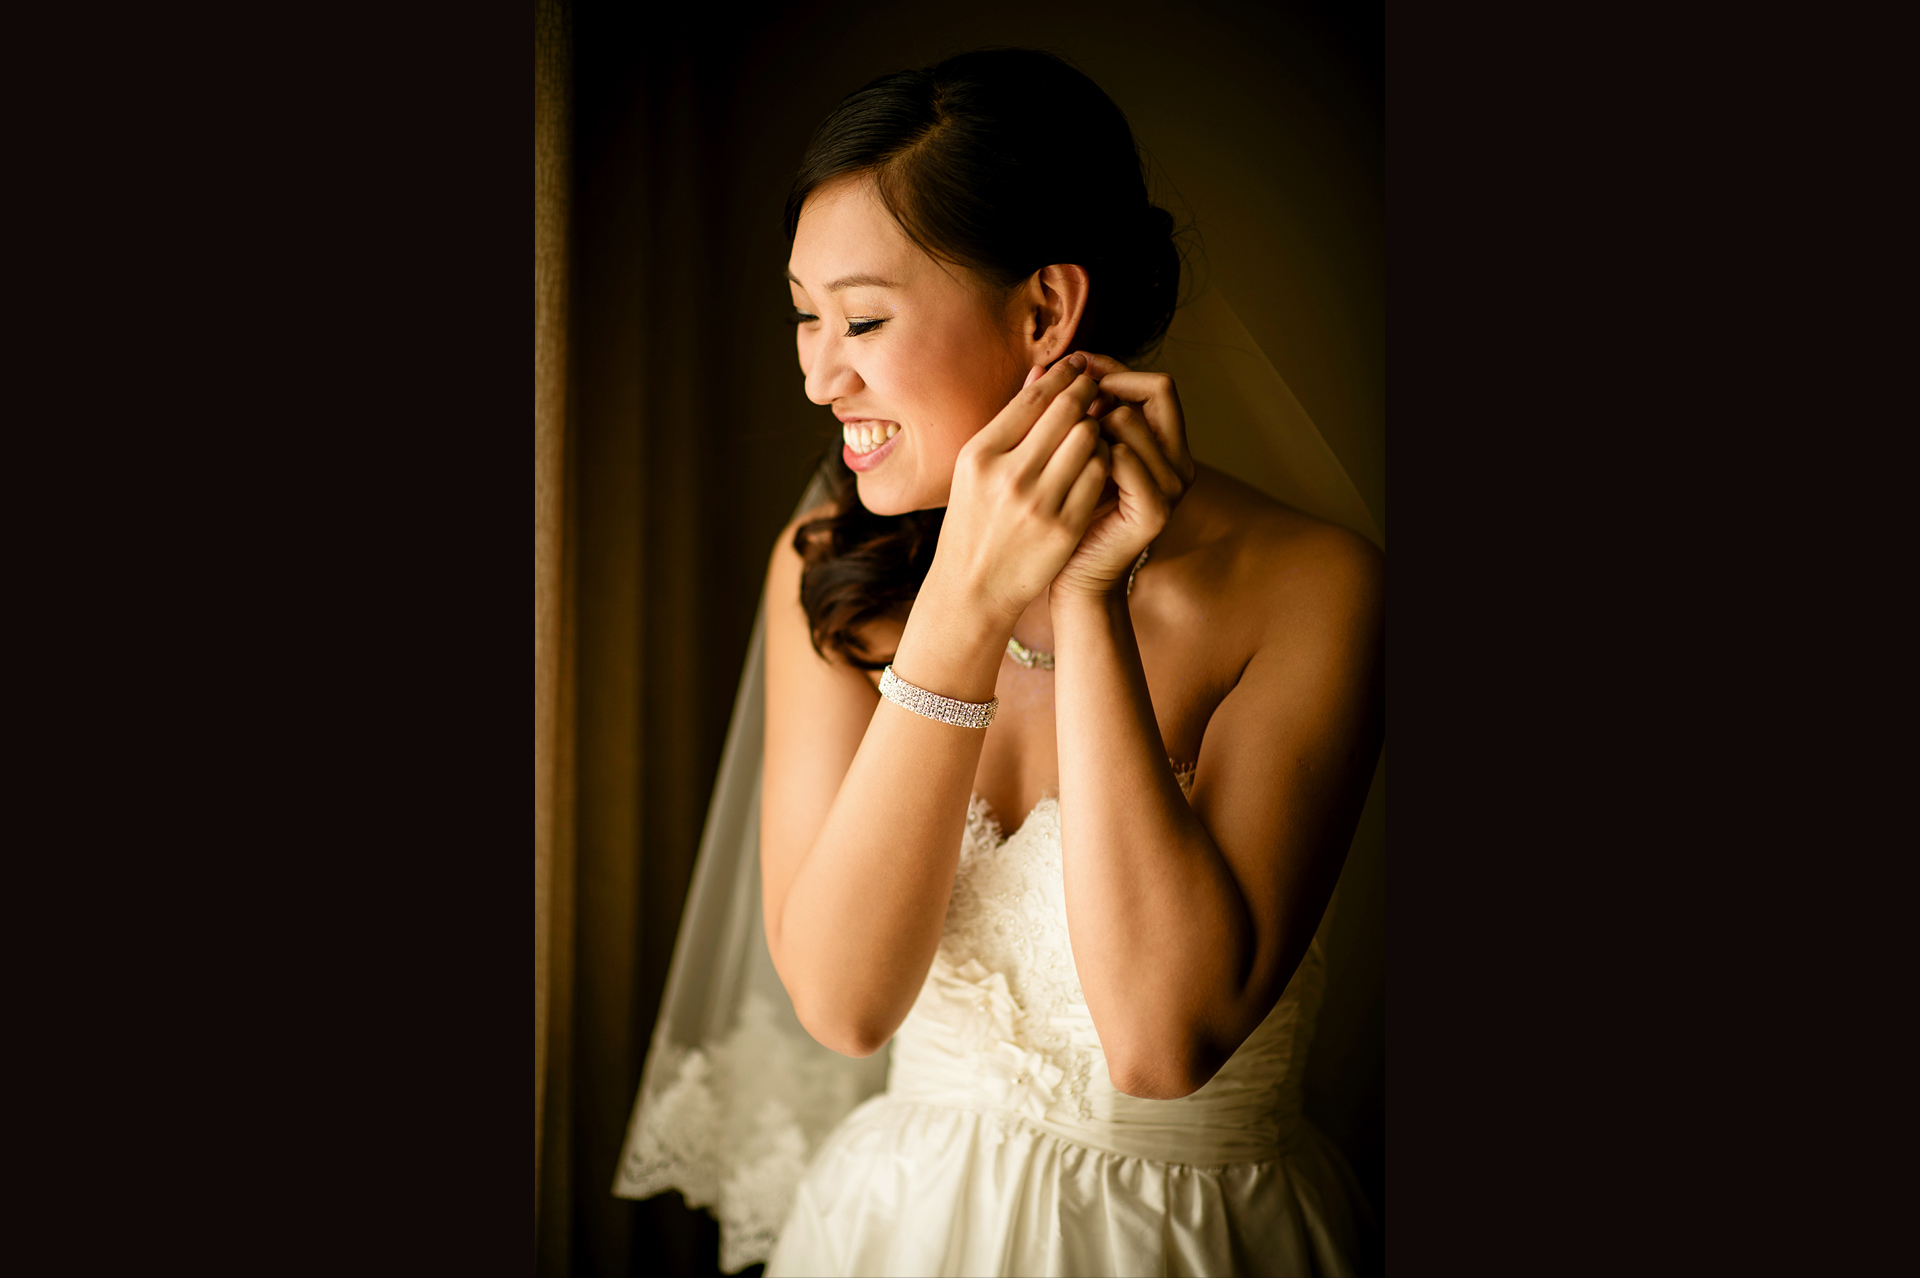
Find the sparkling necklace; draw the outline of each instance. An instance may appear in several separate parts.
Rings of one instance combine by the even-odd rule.
[[[1053,653],[1027,647],[1010,635],[1005,652],[1015,663],[1027,669],[1053,670],[1055,666],[1055,657]],[[1127,593],[1130,598],[1138,571],[1147,562],[1151,548],[1150,544],[1133,563],[1127,582]]]

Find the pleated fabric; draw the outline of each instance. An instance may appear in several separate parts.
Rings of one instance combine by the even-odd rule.
[[[882,1095],[865,1103],[830,1137],[803,1182],[767,1268],[767,1275],[1349,1275],[1354,1236],[1344,1166],[1325,1138],[1303,1119],[1294,1127],[1285,1152],[1270,1160],[1213,1167],[1166,1162],[1105,1151],[1041,1130],[1030,1122]]]

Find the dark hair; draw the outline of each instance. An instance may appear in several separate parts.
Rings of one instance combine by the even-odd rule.
[[[932,256],[968,268],[996,289],[1010,289],[1049,264],[1079,264],[1090,274],[1090,298],[1074,345],[1130,362],[1153,348],[1164,335],[1176,305],[1181,267],[1170,214],[1150,202],[1137,146],[1123,113],[1089,77],[1052,54],[1024,49],[990,49],[961,54],[931,68],[885,75],[845,98],[824,120],[811,139],[786,203],[785,226],[791,240],[807,196],[831,180],[866,175],[909,239]],[[902,613],[915,597],[934,555],[944,510],[877,516],[860,505],[852,473],[834,449],[823,466],[838,511],[799,527],[793,545],[805,560],[800,591],[816,651],[834,650],[860,669],[881,668],[855,635],[869,621]]]

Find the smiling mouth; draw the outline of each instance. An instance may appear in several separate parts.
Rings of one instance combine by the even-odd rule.
[[[895,422],[862,421],[842,424],[843,441],[847,449],[857,455],[863,455],[875,451],[896,435],[900,428]]]

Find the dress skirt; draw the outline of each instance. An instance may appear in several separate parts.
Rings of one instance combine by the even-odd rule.
[[[1065,1138],[1028,1120],[879,1095],[860,1106],[822,1147],[804,1178],[765,1273],[781,1275],[1348,1275],[1354,1247],[1352,1174],[1326,1138],[1303,1118],[1294,1125],[1281,1153],[1261,1162],[1201,1167],[1120,1154]]]

